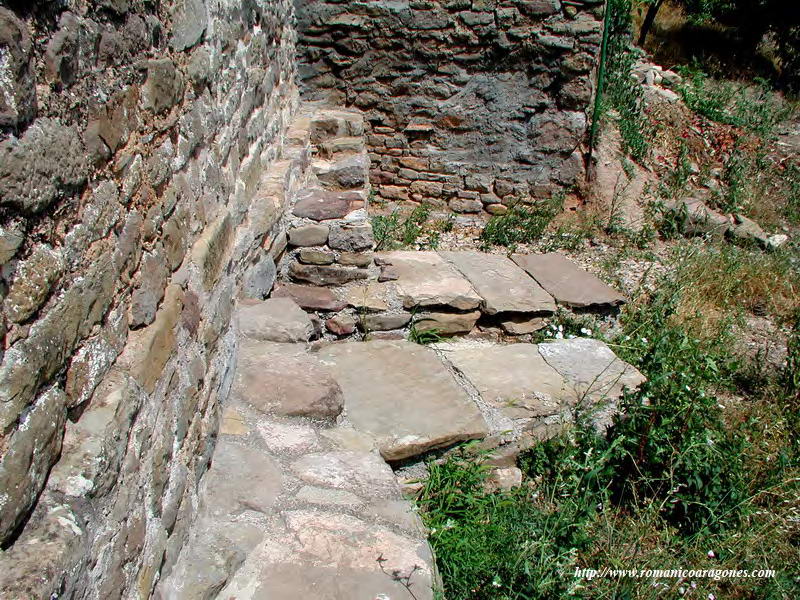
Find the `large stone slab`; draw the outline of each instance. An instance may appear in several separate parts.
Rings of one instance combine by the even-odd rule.
[[[422,537],[399,534],[386,527],[365,521],[350,515],[318,510],[296,510],[283,513],[284,529],[271,532],[217,597],[224,598],[242,598],[278,600],[295,600],[299,598],[312,598],[316,600],[386,599],[413,597],[398,578],[408,576],[413,596],[419,600],[433,600],[433,561],[429,548]]]
[[[342,412],[343,396],[338,384],[316,358],[307,354],[302,344],[279,344],[267,342],[254,343],[245,341],[240,350],[232,395],[262,413],[289,416],[302,416],[321,419],[334,418]]]
[[[584,402],[593,404],[602,403],[615,403],[621,396],[624,388],[635,389],[647,379],[638,370],[618,358],[608,346],[599,340],[587,338],[574,338],[539,344],[539,351],[545,361],[562,375],[570,389],[574,403]]]
[[[431,349],[404,341],[372,341],[367,342],[336,344],[326,347],[319,352],[319,359],[330,368],[344,393],[347,416],[355,428],[376,438],[382,455],[387,461],[399,460],[459,441],[483,437],[487,432],[487,426],[476,406]]]
[[[556,308],[555,302],[551,296],[524,271],[505,256],[475,252],[439,252],[443,257],[460,271],[470,282],[476,291],[483,299],[483,309],[486,314],[492,315],[505,312],[534,313],[553,313]]]
[[[593,275],[585,271],[557,252],[538,255],[526,255],[516,254],[512,256],[512,260],[532,276],[560,304],[574,308],[602,309],[615,307],[625,303],[625,297]]]
[[[454,344],[446,353],[447,358],[478,390],[485,402],[497,408],[505,415],[513,419],[536,418],[560,414],[568,407],[571,391],[561,375],[542,358],[536,345],[530,344],[515,344],[503,346],[482,343]]]
[[[467,279],[437,253],[433,252],[396,251],[379,254],[381,261],[392,265],[397,276],[395,284],[405,307],[410,308],[433,306],[447,306],[460,310],[474,310],[481,305],[482,299]]]

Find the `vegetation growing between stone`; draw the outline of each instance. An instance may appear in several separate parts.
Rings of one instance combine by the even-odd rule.
[[[759,373],[755,382],[751,371],[730,353],[729,327],[723,324],[699,338],[683,303],[692,297],[691,287],[699,278],[689,265],[679,278],[664,280],[657,293],[639,298],[623,315],[623,328],[611,342],[616,351],[649,377],[638,392],[626,396],[623,415],[604,436],[585,424],[536,447],[519,460],[527,479],[521,488],[496,492],[487,487],[486,456],[468,447],[441,463],[430,463],[430,475],[418,500],[442,574],[446,598],[660,598],[664,597],[787,598],[795,596],[799,586],[791,569],[799,557],[797,524],[800,466],[797,437],[798,383],[797,366],[800,359],[800,329],[796,321],[787,366],[780,373]],[[606,568],[777,569],[775,579],[660,581],[600,579],[589,581],[574,576],[575,568]],[[724,406],[745,389],[759,391],[730,406]]]

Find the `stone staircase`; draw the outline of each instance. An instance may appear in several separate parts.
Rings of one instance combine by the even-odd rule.
[[[591,413],[597,426],[607,424],[624,389],[639,386],[644,377],[598,340],[580,338],[535,344],[524,341],[560,305],[578,310],[612,311],[625,300],[615,291],[559,255],[491,255],[474,252],[373,252],[372,230],[367,217],[369,193],[361,116],[355,112],[305,107],[291,136],[297,152],[310,152],[309,173],[299,182],[287,208],[288,247],[279,261],[279,284],[268,299],[241,299],[236,310],[238,359],[230,397],[224,408],[216,450],[201,486],[199,510],[181,554],[156,586],[157,599],[377,600],[434,597],[435,566],[421,521],[403,492],[414,491],[425,458],[465,440],[480,440],[483,447],[493,449],[498,481],[519,481],[513,462],[518,453],[572,423],[578,410]],[[426,347],[405,340],[411,327],[435,329],[444,337],[470,333],[477,327],[503,330],[504,344],[471,336],[453,337]]]

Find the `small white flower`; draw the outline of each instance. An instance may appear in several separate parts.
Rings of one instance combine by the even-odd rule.
[[[707,554],[707,556],[710,558],[714,558],[715,556],[715,552],[714,554],[713,550],[709,550]],[[709,443],[713,443],[710,439],[709,442]]]
[[[559,332],[557,334],[556,332],[555,339],[556,339],[560,340],[564,338],[563,333]]]
[[[713,593],[709,593],[708,598],[708,600],[716,600],[716,597]]]
[[[641,339],[642,343],[648,343],[648,339],[646,337],[642,337]]]
[[[680,588],[679,586],[679,591],[678,589],[680,595],[684,595],[686,590],[685,589],[682,585]]]

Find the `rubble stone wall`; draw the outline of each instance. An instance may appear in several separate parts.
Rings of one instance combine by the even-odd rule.
[[[58,2],[8,1],[0,7],[0,454],[0,597],[11,598],[145,598],[172,567],[197,506],[197,485],[208,464],[218,429],[219,407],[230,386],[236,351],[231,326],[232,305],[238,295],[265,296],[276,274],[273,259],[286,246],[281,221],[285,199],[301,176],[308,157],[295,147],[290,157],[284,150],[287,126],[297,106],[294,6],[291,0],[63,0]]]
[[[370,125],[371,177],[379,195],[387,199],[420,201],[462,212],[502,213],[512,200],[538,199],[575,182],[584,170],[581,148],[587,129],[587,111],[593,95],[593,75],[601,41],[603,0],[311,0],[298,2],[301,89],[310,97],[358,107],[365,111]]]

